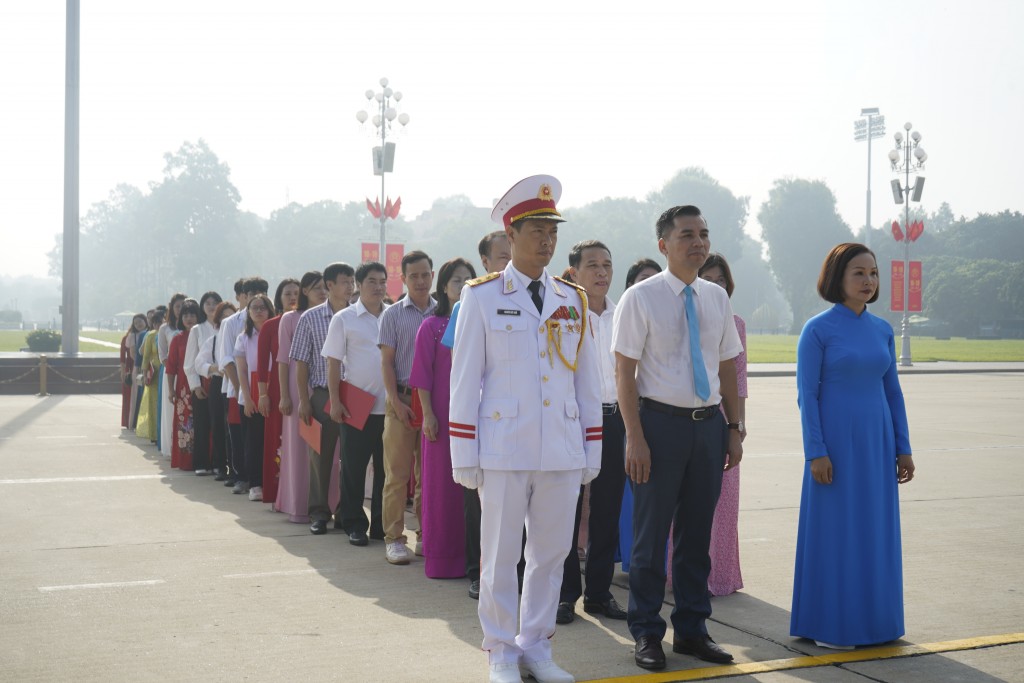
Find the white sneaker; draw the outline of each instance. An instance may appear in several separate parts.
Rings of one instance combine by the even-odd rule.
[[[415,547],[414,551],[416,556],[423,557],[423,544],[421,540],[416,540]]]
[[[539,683],[575,683],[575,678],[569,673],[558,666],[551,660],[537,662],[533,662],[522,660],[519,666],[519,671],[523,678],[529,677],[534,679]]]
[[[409,565],[410,559],[408,550],[403,542],[395,541],[386,544],[386,558],[388,562],[394,565]]]
[[[519,670],[519,665],[514,662],[510,663],[490,664],[489,683],[523,683]]]
[[[251,501],[262,501],[262,488],[258,486],[250,487],[248,498]]]

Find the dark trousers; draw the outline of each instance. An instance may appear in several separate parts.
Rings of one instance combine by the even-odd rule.
[[[383,539],[382,506],[384,481],[383,444],[384,415],[369,415],[362,431],[345,423],[340,425],[341,438],[345,446],[341,458],[341,499],[336,520],[340,517],[342,527],[347,533],[368,531],[373,537]],[[373,480],[369,521],[366,516],[363,506],[367,465],[373,461]]]
[[[245,466],[246,480],[251,487],[262,487],[263,471],[263,453],[265,418],[258,412],[253,412],[252,416],[247,417],[244,413],[244,409],[240,407],[245,443]]]
[[[194,434],[193,457],[193,466],[195,470],[210,470],[211,423],[210,419],[209,398],[199,399],[193,391],[191,395]]]
[[[236,481],[248,481],[246,474],[245,463],[245,427],[246,423],[243,415],[243,421],[239,424],[228,424],[228,431],[230,446],[231,478]],[[239,410],[241,413],[241,406]]]
[[[463,488],[465,536],[466,577],[473,581],[480,579],[481,535],[481,506],[478,491],[474,489]]]
[[[310,463],[310,472],[308,498],[308,514],[312,520],[329,520],[334,512],[329,506],[329,489],[334,453],[340,441],[340,427],[324,409],[329,398],[329,391],[324,387],[315,387],[312,392],[311,401],[312,417],[320,423],[321,427],[320,449],[319,453],[309,449]],[[360,489],[358,500],[363,501],[362,489]],[[383,475],[383,465],[381,471]]]
[[[590,484],[590,492],[585,596],[589,600],[605,602],[612,597],[610,587],[614,572],[615,554],[619,540],[619,522],[625,478],[624,461],[625,431],[621,414],[617,412],[603,417],[602,461],[600,474]],[[583,500],[583,489],[577,501],[573,542],[564,564],[560,601],[575,603],[584,592],[582,588],[580,560],[577,552]]]
[[[699,637],[707,633],[705,621],[712,611],[706,582],[710,571],[709,545],[714,512],[720,492],[727,440],[727,424],[720,411],[705,420],[696,421],[687,416],[670,415],[640,407],[640,418],[644,436],[651,452],[651,475],[647,483],[634,484],[633,534],[634,539],[629,576],[628,628],[634,639],[647,635],[664,638],[667,624],[660,615],[666,585],[665,552],[669,531],[673,527],[673,592],[676,603],[671,616],[675,638]]]
[[[213,468],[227,474],[227,452],[228,447],[226,426],[227,398],[221,391],[222,379],[219,375],[210,378],[207,405],[209,416],[211,443],[210,453]]]

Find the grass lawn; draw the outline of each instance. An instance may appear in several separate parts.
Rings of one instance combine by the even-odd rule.
[[[10,330],[0,330],[0,352],[17,352],[27,347],[26,336],[28,331]],[[91,330],[82,332],[80,336],[119,344],[121,339],[124,335],[124,331],[95,331]],[[80,352],[108,352],[117,354],[119,349],[93,343],[80,341],[79,348]]]
[[[1024,340],[980,340],[955,337],[947,340],[941,340],[930,337],[917,337],[911,336],[911,349],[914,362],[943,361],[998,362],[1024,361]],[[748,363],[794,363],[796,359],[797,336],[789,335],[747,335]],[[898,358],[901,350],[901,341],[897,335],[896,344],[896,353]]]
[[[1024,361],[1024,340],[970,340],[963,338],[954,338],[947,340],[939,340],[929,337],[912,337],[912,354],[914,362],[942,361],[1001,362]],[[789,335],[748,335],[748,363],[795,363],[797,337]],[[0,330],[0,352],[16,352],[27,345],[25,341],[25,331]],[[119,344],[124,331],[101,331],[87,330],[80,336]],[[102,352],[117,353],[117,349],[87,342],[80,342],[80,350],[84,352]],[[897,337],[896,346],[897,357],[900,352],[900,341]]]

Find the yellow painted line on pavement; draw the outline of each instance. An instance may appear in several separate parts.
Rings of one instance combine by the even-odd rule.
[[[821,655],[813,655],[782,659],[652,673],[632,676],[592,679],[587,683],[678,683],[688,681],[708,680],[741,675],[760,674],[786,670],[809,668],[839,664],[915,656],[974,649],[1004,645],[1024,643],[1024,632],[914,645],[868,648]]]

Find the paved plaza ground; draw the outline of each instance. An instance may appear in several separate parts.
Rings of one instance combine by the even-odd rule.
[[[173,470],[154,448],[119,428],[120,397],[112,395],[0,396],[0,681],[454,681],[486,681],[486,667],[475,603],[466,596],[466,580],[426,580],[420,560],[404,568],[386,564],[381,542],[357,549],[339,531],[317,537],[261,504],[233,494],[212,480]],[[712,636],[737,657],[734,667],[712,667],[670,652],[668,671],[651,674],[635,667],[626,624],[579,613],[576,623],[558,628],[554,641],[555,659],[582,681],[662,682],[730,677],[731,681],[851,683],[1024,682],[1024,372],[989,371],[964,374],[906,373],[903,378],[917,469],[915,481],[901,488],[907,635],[891,646],[837,654],[789,636],[788,628],[802,463],[799,420],[792,375],[751,377],[746,454],[742,467],[740,534],[745,589],[713,601]],[[625,575],[618,573],[614,590],[620,603],[626,604]]]

